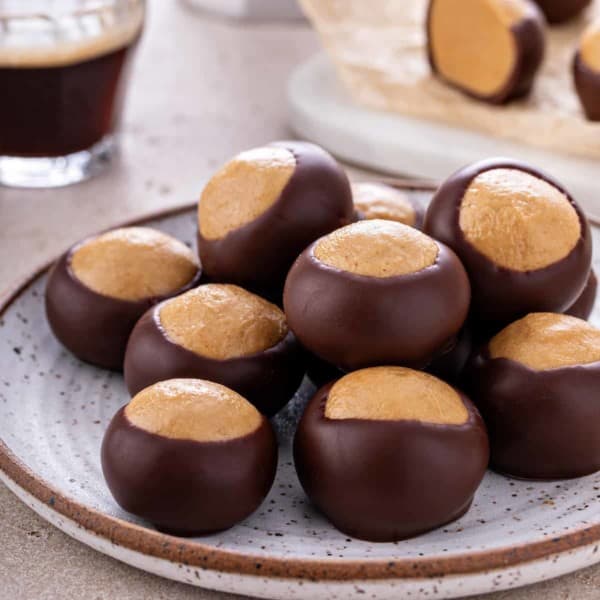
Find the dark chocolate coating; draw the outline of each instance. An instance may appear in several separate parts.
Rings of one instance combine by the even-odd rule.
[[[307,351],[307,365],[306,374],[315,386],[319,388],[326,384],[343,376],[346,373],[335,366],[321,359],[317,356]]]
[[[534,0],[544,14],[547,20],[551,24],[559,24],[569,20],[580,14],[591,2],[591,0]]]
[[[465,322],[469,306],[470,292],[468,279],[462,264],[450,249],[439,243],[438,257],[433,265],[412,274],[382,278],[357,275],[328,266],[313,256],[316,242],[301,254],[290,271],[285,285],[284,304],[288,324],[303,346],[326,361],[348,371],[364,367],[380,365],[398,365],[419,368],[425,366],[452,341]]]
[[[443,75],[437,68],[430,42],[430,23],[433,5],[436,0],[430,0],[426,22],[427,34],[427,52],[430,65],[433,72],[451,86],[471,97],[494,104],[503,104],[530,94],[536,75],[543,61],[545,52],[545,25],[543,15],[538,11],[532,12],[510,28],[514,38],[517,51],[517,58],[513,72],[502,88],[493,95],[482,95],[461,87],[445,79]]]
[[[345,173],[332,156],[317,146],[302,142],[286,141],[270,145],[288,149],[296,159],[295,171],[277,201],[266,211],[253,221],[230,232],[222,238],[215,240],[206,240],[198,231],[198,246],[204,270],[211,281],[234,283],[273,299],[280,298],[287,272],[298,255],[314,240],[351,222],[354,218],[351,188]]]
[[[579,297],[571,307],[565,311],[565,314],[573,316],[581,319],[586,320],[591,316],[596,299],[598,282],[595,272],[592,270],[583,291]]]
[[[265,498],[273,483],[277,464],[277,446],[274,433],[266,418],[257,430],[246,436],[231,440],[212,442],[172,439],[149,432],[132,424],[127,418],[124,406],[114,416],[104,436],[101,452],[102,469],[108,486],[117,503],[125,510],[154,524],[159,530],[179,536],[203,535],[230,528],[253,513]]]
[[[150,307],[166,298],[178,295],[196,286],[201,278],[201,268],[190,283],[166,296],[146,298],[140,301],[127,301],[99,294],[85,285],[75,276],[70,267],[71,256],[78,244],[59,258],[49,274],[45,296],[45,305],[48,322],[55,336],[66,348],[81,360],[105,368],[119,371],[123,369],[123,360],[128,339],[137,321]]]
[[[334,420],[324,417],[325,405],[332,383],[319,390],[309,403],[299,424],[294,441],[294,460],[299,479],[307,495],[316,506],[340,531],[357,538],[380,542],[394,541],[414,536],[454,520],[466,513],[488,465],[489,448],[485,425],[472,403],[462,394],[462,399],[469,412],[469,420],[463,425],[443,425],[412,421],[375,421],[355,419]]]
[[[413,202],[409,195],[408,198],[414,208],[415,212],[415,222],[412,226],[418,230],[422,230],[423,228],[425,216],[425,207],[421,204],[414,201]]]
[[[462,329],[458,335],[456,341],[450,350],[440,355],[428,366],[426,370],[437,377],[453,385],[459,385],[463,371],[471,355],[475,341],[471,329],[471,325],[466,324]]]
[[[278,343],[265,351],[241,357],[222,360],[201,356],[169,340],[159,322],[160,304],[145,313],[133,330],[126,351],[124,365],[124,375],[127,387],[132,396],[147,387],[160,381],[177,378],[197,378],[216,382],[236,391],[254,405],[262,413],[270,417],[277,413],[293,396],[300,385],[305,373],[305,354],[291,331]]]
[[[562,479],[583,476],[600,470],[600,436],[597,431],[600,420],[600,362],[543,371],[535,371],[518,362],[503,358],[491,359],[487,345],[474,356],[467,369],[468,392],[481,413],[488,427],[491,449],[491,467],[500,472],[523,479]]]
[[[562,312],[572,304],[583,290],[590,271],[592,254],[592,249],[590,228],[586,218],[578,205],[564,188],[550,176],[523,163],[507,159],[492,159],[472,164],[458,171],[441,185],[428,208],[424,229],[426,233],[451,247],[460,258],[469,275],[472,291],[472,310],[474,317],[485,323],[488,329],[497,330],[506,324],[532,312]],[[481,253],[467,241],[459,225],[460,206],[467,189],[474,178],[486,171],[499,168],[517,169],[547,181],[566,196],[576,211],[580,221],[582,235],[573,250],[563,259],[541,269],[523,272],[513,270],[499,266]]]
[[[593,70],[583,61],[579,51],[575,55],[573,66],[573,74],[575,87],[587,119],[594,122],[600,121],[600,72]]]

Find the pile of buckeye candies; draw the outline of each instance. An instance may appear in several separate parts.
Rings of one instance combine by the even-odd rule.
[[[426,212],[406,192],[378,183],[349,184],[346,174],[331,156],[312,143],[280,142],[239,154],[219,170],[205,186],[198,206],[198,256],[186,244],[150,227],[124,227],[92,236],[74,245],[57,261],[49,276],[46,295],[47,318],[57,338],[77,357],[100,367],[122,371],[132,398],[112,419],[102,445],[102,469],[113,496],[124,509],[175,535],[199,535],[227,529],[249,516],[264,501],[276,475],[278,444],[270,419],[294,397],[306,374],[318,389],[305,407],[292,443],[298,480],[315,507],[345,534],[374,541],[396,541],[440,526],[466,513],[487,468],[525,479],[558,479],[583,476],[600,469],[600,331],[586,323],[596,295],[590,228],[578,204],[558,182],[533,167],[510,160],[488,160],[461,169],[440,186]]]

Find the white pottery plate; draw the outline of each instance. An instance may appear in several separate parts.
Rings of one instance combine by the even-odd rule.
[[[16,290],[0,307],[0,478],[30,507],[66,533],[98,550],[147,571],[194,585],[266,598],[324,599],[345,598],[364,592],[370,598],[448,598],[514,587],[557,576],[600,561],[600,474],[578,480],[542,483],[520,482],[488,472],[471,509],[463,518],[447,527],[407,541],[390,544],[373,544],[351,539],[336,531],[310,507],[298,483],[291,459],[290,442],[295,422],[313,388],[308,381],[288,408],[275,419],[281,444],[278,476],[269,496],[252,518],[224,533],[192,540],[167,536],[121,510],[111,498],[100,471],[99,451],[103,432],[113,414],[128,398],[121,376],[80,363],[62,348],[49,331],[42,304],[47,270],[41,269]],[[195,236],[195,210],[188,208],[143,221],[191,243]],[[594,232],[596,247],[600,249],[600,233]],[[593,320],[600,325],[598,309]]]

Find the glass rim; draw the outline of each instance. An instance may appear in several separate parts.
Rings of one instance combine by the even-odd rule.
[[[5,8],[0,0],[0,33],[1,35],[3,25],[10,21],[35,20],[46,21],[50,24],[59,19],[68,18],[82,18],[112,10],[120,10],[137,9],[145,5],[146,0],[84,0],[81,2],[76,2],[69,0],[65,3],[65,9],[61,10],[53,1],[54,7],[60,10],[52,10],[45,9],[40,6],[29,10],[24,10],[24,7]],[[83,4],[77,8],[76,4]],[[44,2],[47,7],[48,2]]]
[[[19,3],[0,1],[0,68],[34,68],[53,67],[76,63],[129,44],[140,36],[144,24],[146,9],[146,0],[66,0],[55,2],[36,0],[27,4],[31,11],[19,14],[3,15],[2,9],[18,7]],[[33,10],[42,7],[50,8],[50,3],[52,10],[41,11]]]

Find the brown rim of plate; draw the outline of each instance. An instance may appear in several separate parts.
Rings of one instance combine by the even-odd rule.
[[[334,559],[329,560],[305,559],[292,560],[228,551],[193,540],[171,536],[97,511],[68,497],[37,475],[12,452],[0,438],[0,470],[19,487],[57,513],[73,521],[86,530],[126,549],[160,559],[213,571],[236,574],[314,581],[335,581],[438,578],[454,575],[466,575],[515,566],[585,547],[600,542],[600,524],[581,528],[573,532],[537,542],[448,557],[442,555],[410,559],[368,559],[354,560]],[[20,294],[48,270],[54,261],[50,261],[35,271],[8,291],[0,301],[0,318]],[[119,226],[137,225],[195,210],[196,202],[131,220]],[[398,187],[411,190],[410,182],[406,186],[397,182]]]

